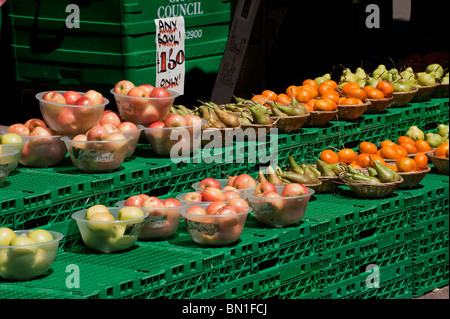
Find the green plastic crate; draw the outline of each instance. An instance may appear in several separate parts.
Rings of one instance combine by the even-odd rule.
[[[412,280],[413,280],[411,275],[407,275],[397,279],[394,279],[385,283],[381,284],[379,288],[368,288],[363,286],[360,292],[352,294],[347,295],[342,299],[406,299],[410,299],[413,297],[412,284]]]
[[[419,297],[437,288],[441,288],[449,284],[449,263],[450,262],[446,261],[435,266],[428,268],[423,271],[419,272],[415,272],[413,276],[413,297]]]

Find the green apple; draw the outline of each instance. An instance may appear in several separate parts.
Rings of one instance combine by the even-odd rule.
[[[141,208],[134,206],[128,206],[120,209],[118,213],[118,219],[121,220],[127,220],[140,218],[144,216],[145,215],[143,210]]]
[[[110,213],[108,207],[104,206],[106,205],[97,204],[88,208],[86,212],[86,218],[87,220],[91,220],[92,216],[97,213]]]
[[[14,246],[14,249],[12,251],[15,256],[21,255],[22,256],[24,255],[35,254],[37,250],[37,246],[28,246],[36,244],[32,239],[25,236],[17,236],[11,240],[10,245],[10,246]],[[27,246],[25,247],[20,247],[22,246]]]
[[[23,140],[21,136],[15,133],[6,133],[0,137],[0,144],[14,144],[23,142]]]
[[[112,232],[114,227],[112,223],[108,223],[116,220],[115,219],[115,218],[112,214],[103,212],[98,212],[93,215],[90,219],[89,225],[89,229],[97,235],[109,236]]]
[[[5,246],[10,245],[11,240],[16,237],[16,235],[14,231],[9,228],[5,227],[1,227],[3,228],[0,228],[0,246]]]
[[[48,242],[53,240],[53,237],[51,233],[45,230],[41,229],[37,229],[28,233],[28,238],[30,238],[36,242],[37,243],[41,243]]]

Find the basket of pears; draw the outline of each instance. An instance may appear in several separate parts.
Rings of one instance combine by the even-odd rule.
[[[234,137],[234,130],[241,128],[241,124],[237,115],[224,109],[216,103],[209,101],[205,101],[195,109],[194,114],[208,121],[202,133],[202,145],[204,146],[213,141],[221,140],[223,146],[228,146],[232,145]]]
[[[364,170],[357,170],[348,165],[348,172],[341,172],[339,175],[340,180],[346,185],[350,187],[351,191],[357,196],[367,198],[382,198],[388,196],[394,192],[403,181],[403,178],[393,169],[388,167],[380,162],[370,160],[371,165]]]
[[[411,102],[420,102],[428,100],[434,92],[437,86],[438,82],[444,75],[444,70],[441,65],[435,63],[427,66],[426,70],[423,72],[419,72],[415,74],[415,81],[411,83],[415,87],[417,87],[418,91],[413,98]]]
[[[373,76],[378,74],[381,79],[389,82],[392,86],[394,90],[393,95],[393,99],[391,107],[403,107],[410,103],[418,91],[417,87],[413,85],[416,81],[415,74],[411,67],[399,71],[398,69],[394,68],[387,70],[384,65],[379,65],[377,69],[373,72]]]
[[[299,164],[295,161],[293,157],[289,155],[288,160],[289,160],[289,164],[284,171],[279,167],[277,167],[276,172],[279,179],[285,184],[294,183],[298,183],[302,184],[307,187],[312,189],[316,192],[320,189],[322,185],[322,181],[320,179],[321,174],[318,170],[315,165],[312,165],[304,163]]]
[[[310,115],[304,105],[297,101],[293,94],[292,96],[290,105],[285,105],[270,101],[267,102],[270,107],[273,114],[272,119],[276,122],[276,126],[280,132],[284,133],[288,133],[296,131],[302,127],[303,127],[307,120]]]
[[[431,97],[438,98],[445,98],[449,97],[449,75],[448,71],[440,78],[436,78],[437,83],[436,87],[431,96]]]

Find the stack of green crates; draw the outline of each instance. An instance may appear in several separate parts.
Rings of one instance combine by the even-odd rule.
[[[15,75],[18,82],[59,88],[78,87],[99,89],[110,88],[112,84],[124,79],[141,83],[154,83],[156,75],[155,19],[178,15],[184,15],[186,34],[185,43],[186,73],[195,70],[206,73],[214,73],[218,71],[228,36],[231,18],[231,1],[191,1],[175,2],[167,0],[160,1],[124,0],[91,1],[78,3],[79,27],[68,28],[66,21],[74,11],[68,6],[72,1],[25,1],[7,1],[9,22],[12,32],[12,44],[13,57],[16,61]]]

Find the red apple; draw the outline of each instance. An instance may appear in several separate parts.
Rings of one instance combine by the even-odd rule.
[[[229,200],[227,204],[227,205],[231,206],[239,213],[245,212],[249,211],[250,208],[248,203],[245,199],[239,198],[234,198],[230,200]]]
[[[164,123],[164,122],[157,121],[159,122],[155,122],[150,125],[149,128],[164,128],[166,127]]]
[[[163,208],[164,206],[164,202],[158,198],[153,196],[150,196],[149,198],[144,201],[142,207],[149,208]]]
[[[8,127],[7,132],[8,133],[14,133],[20,135],[29,135],[30,133],[30,131],[28,127],[23,124],[19,123],[15,124],[14,124]]]
[[[207,187],[215,187],[219,189],[221,189],[221,185],[220,184],[216,179],[212,178],[205,178],[201,180],[198,187],[202,189],[204,189]]]
[[[283,197],[276,192],[272,192],[274,191],[270,192],[264,193],[259,196],[263,197]]]
[[[45,94],[44,93],[43,99],[50,102],[61,104],[67,104],[65,99],[63,95],[60,93],[52,91],[50,91]]]
[[[130,81],[126,80],[122,80],[117,83],[114,88],[114,92],[118,94],[127,95],[130,89],[134,88],[136,86]]]
[[[98,124],[93,127],[86,133],[88,142],[89,141],[98,141],[103,140],[109,135],[107,130],[102,126]]]
[[[207,214],[210,215],[215,215],[217,211],[223,207],[227,206],[226,205],[223,201],[215,201],[208,205],[208,206],[206,210]]]
[[[66,101],[66,103],[71,105],[75,103],[82,95],[80,93],[73,91],[66,91],[63,95]]]
[[[236,178],[233,182],[232,186],[238,189],[242,189],[255,187],[257,184],[256,182],[250,175],[246,174],[242,174],[236,177]]]
[[[52,130],[51,132],[48,128],[40,127],[36,127],[30,132],[30,136],[51,136],[53,135]]]
[[[102,125],[108,132],[108,134],[117,133],[119,132],[118,128],[114,125],[110,123],[107,123],[103,124],[99,124]]]
[[[257,185],[255,190],[254,195],[259,196],[264,193],[269,192],[277,192],[276,189],[276,188],[272,183],[268,182],[263,182]]]
[[[121,123],[117,126],[117,127],[120,132],[126,132],[138,130],[138,128],[135,123],[130,122],[126,121]]]
[[[163,201],[164,205],[164,207],[177,207],[182,206],[182,205],[179,201],[174,198],[168,198]]]
[[[207,215],[207,213],[205,209],[199,206],[191,206],[186,212],[187,214],[198,215]]]
[[[28,120],[27,120],[24,125],[31,131],[36,127],[41,127],[46,128],[48,127],[46,123],[42,120],[37,118],[33,118]]]
[[[201,125],[201,118],[197,116],[189,114],[187,115],[184,116],[184,117],[187,126],[197,125]]]
[[[130,90],[127,95],[129,96],[136,97],[141,97],[148,98],[149,96],[149,95],[145,89],[139,87],[135,87],[131,89]]]
[[[149,198],[150,198],[150,196],[146,194],[138,194],[137,196],[141,197],[144,201]]]
[[[105,110],[102,115],[99,121],[99,124],[103,125],[106,124],[111,124],[117,127],[121,124],[121,119],[117,113],[113,111],[109,110]]]
[[[233,188],[233,184],[235,180],[238,176],[233,176],[228,178],[227,186],[232,186]],[[234,188],[236,189],[235,186]]]
[[[161,87],[157,87],[153,89],[150,94],[150,97],[155,98],[160,98],[171,97],[171,94],[165,89]]]
[[[230,190],[233,191],[238,190],[234,187],[230,186],[224,186],[226,187],[222,188],[222,191],[226,191]]]
[[[290,183],[285,186],[282,192],[282,197],[288,197],[299,196],[304,195],[309,193],[307,188],[302,184],[298,183]]]
[[[134,195],[128,198],[127,198],[124,204],[126,206],[130,206],[141,207],[144,201],[144,200],[141,196],[137,195]]]
[[[182,116],[178,114],[171,114],[165,119],[164,123],[166,127],[182,127],[186,126],[186,121],[183,116]]]
[[[193,201],[201,202],[202,200],[202,195],[200,193],[194,192],[190,192],[184,195],[183,198],[184,200]]]
[[[228,215],[237,214],[237,212],[235,208],[229,205],[226,205],[220,208],[216,211],[216,215]]]
[[[41,127],[36,127],[30,132],[30,136],[38,137],[40,138],[30,138],[30,142],[34,145],[51,145],[52,143],[52,139],[51,137],[53,134],[49,129]],[[50,156],[52,154],[46,154],[46,156]]]
[[[120,132],[115,132],[108,134],[104,140],[113,141],[122,140],[126,140],[127,137]]]
[[[144,89],[149,95],[150,97],[150,95],[154,88],[155,87],[149,84],[142,84],[137,87],[139,87]]]
[[[73,132],[79,128],[79,123],[78,125],[76,117],[75,115],[71,108],[66,108],[60,113],[59,114],[56,121],[55,122],[65,130]]]
[[[223,192],[219,189],[215,187],[206,187],[202,192],[201,190],[202,200],[202,201],[207,202],[221,201],[225,201],[225,196]]]
[[[75,101],[74,105],[83,106],[89,106],[94,105],[94,101],[90,98],[86,96],[83,96],[79,98],[79,99]]]
[[[71,139],[74,141],[87,141],[87,135],[85,134],[79,134],[77,135]]]
[[[230,190],[226,191],[223,192],[223,193],[225,196],[225,200],[228,201],[234,198],[241,198],[241,196],[238,192]]]

